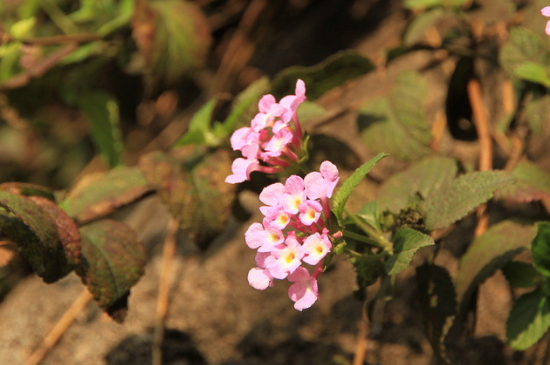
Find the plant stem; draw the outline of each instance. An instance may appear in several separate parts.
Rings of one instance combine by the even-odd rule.
[[[369,235],[370,238],[377,243],[377,247],[383,248],[385,251],[392,252],[393,250],[393,244],[389,241],[374,228],[368,224],[366,224],[355,215],[350,213],[347,209],[344,210],[349,218],[350,217],[357,226],[359,228],[364,232]],[[373,243],[367,242],[371,244]]]
[[[345,252],[349,254],[351,256],[355,258],[363,259],[374,260],[387,256],[387,252],[386,251],[382,251],[375,254],[373,254],[365,255],[350,249],[345,249]]]
[[[56,3],[50,0],[41,0],[40,4],[42,8],[48,15],[55,24],[66,34],[73,34],[78,32],[78,27],[74,24],[70,18],[66,16]]]
[[[344,229],[343,232],[344,237],[346,237],[368,244],[385,250],[385,246],[382,245],[378,242],[370,238],[360,234]]]

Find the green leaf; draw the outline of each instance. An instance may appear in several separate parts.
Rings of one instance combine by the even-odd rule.
[[[370,60],[353,50],[347,50],[334,54],[319,64],[310,67],[296,66],[285,69],[275,76],[272,83],[273,94],[279,97],[294,94],[295,86],[297,79],[302,79],[305,83],[307,87],[307,96],[309,100],[316,100],[324,93],[353,79],[373,71],[375,68]]]
[[[371,226],[375,228],[380,232],[381,232],[380,220],[378,204],[375,200],[364,205],[357,214],[358,217]]]
[[[541,84],[547,87],[550,87],[550,79],[548,76],[546,68],[542,65],[532,62],[525,62],[520,64],[515,68],[515,72],[516,76],[524,80],[533,82]]]
[[[446,363],[445,358],[446,349],[444,339],[450,327],[455,316],[457,303],[453,283],[447,270],[442,267],[430,264],[425,264],[417,268],[416,273],[417,286],[419,295],[420,309],[423,315],[427,337],[433,348],[435,357],[439,360],[439,363]]]
[[[509,221],[505,221],[490,227],[483,235],[476,238],[461,259],[458,273],[456,279],[456,288],[457,298],[460,304],[461,312],[467,307],[471,296],[477,287],[481,283],[509,261],[518,253],[529,247],[531,240],[535,234],[535,226],[522,225]]]
[[[443,0],[406,0],[404,4],[404,5],[407,9],[416,10],[416,9],[429,8],[436,6],[441,5]]]
[[[126,302],[131,287],[136,283],[143,274],[147,258],[144,246],[138,240],[134,231],[123,223],[111,220],[101,220],[82,227],[80,231],[82,238],[82,252],[81,263],[76,268],[76,272],[93,295],[100,307],[106,310],[119,322],[124,321]],[[121,299],[124,302],[121,309],[114,312],[110,312],[114,307],[119,308]]]
[[[383,183],[379,191],[378,200],[381,209],[387,210],[396,213],[405,208],[410,198],[418,194],[424,199],[433,191],[438,191],[443,186],[450,182],[456,175],[458,169],[456,160],[452,158],[436,156],[431,156],[423,159],[402,172],[393,175]]]
[[[121,166],[104,173],[89,174],[83,177],[70,191],[60,205],[66,211],[69,216],[75,218],[79,223],[88,222],[111,213],[122,206],[127,204],[137,199],[152,189],[151,188],[139,169]]]
[[[0,210],[0,236],[9,239],[17,244],[20,251],[24,255],[35,271],[46,283],[52,283],[67,275],[72,269],[68,263],[58,233],[58,228],[54,219],[37,204],[30,199],[19,195],[9,193],[4,191],[0,191],[0,207],[10,214]]]
[[[503,68],[511,78],[518,78],[522,79],[527,76],[530,81],[534,69],[535,75],[540,72],[541,67],[545,70],[545,74],[548,75],[548,67],[550,59],[550,51],[548,47],[548,43],[540,36],[530,30],[523,27],[516,27],[511,29],[509,38],[505,45],[500,49],[499,60]]]
[[[79,106],[85,115],[90,129],[92,138],[101,155],[107,162],[109,166],[113,167],[119,164],[124,147],[119,122],[119,110],[117,102],[112,95],[102,91],[93,91],[80,95],[77,100]]]
[[[104,37],[114,32],[123,27],[127,26],[130,22],[132,18],[134,11],[134,0],[121,0],[118,4],[117,15],[116,17],[102,25],[97,32],[100,36]]]
[[[379,153],[379,154],[358,168],[342,185],[337,191],[334,195],[333,200],[333,212],[340,221],[342,218],[342,214],[347,200],[353,191],[361,181],[380,160],[388,155],[384,153]]]
[[[548,172],[537,165],[528,161],[521,161],[516,166],[512,172],[512,175],[516,177],[517,181],[513,184],[504,188],[496,193],[496,197],[521,202],[528,202],[540,200],[546,197],[550,196],[550,175]]]
[[[537,225],[537,231],[536,235],[533,239],[531,248],[534,264],[535,269],[543,275],[549,277],[550,277],[550,222],[539,222]]]
[[[515,178],[511,175],[503,171],[478,171],[464,174],[437,190],[433,190],[427,197],[424,205],[426,213],[426,228],[431,231],[447,227],[457,221],[464,217],[478,206],[491,198],[495,190],[502,188],[515,182]]]
[[[132,34],[135,40],[146,67],[144,71],[147,82],[151,85],[155,85],[159,82],[174,83],[186,74],[202,65],[206,59],[211,41],[211,37],[208,23],[200,8],[192,2],[175,0],[148,2],[144,0],[137,0],[132,22],[133,30]]]
[[[533,267],[533,265],[526,262],[517,261],[513,261],[508,263],[501,269],[504,275],[511,286],[515,288],[528,288],[532,287],[536,285],[540,282],[540,275],[538,271]]]
[[[201,107],[193,117],[190,122],[188,130],[173,146],[176,147],[188,145],[192,144],[203,145],[214,147],[220,144],[219,139],[213,134],[211,126],[213,112],[217,101],[216,99],[211,99]]]
[[[223,182],[226,176],[230,174],[231,159],[228,151],[222,149],[208,155],[204,149],[189,146],[174,151],[175,155],[171,156],[158,152],[153,153],[143,156],[139,163],[141,169],[148,180],[157,191],[162,202],[167,205],[171,214],[179,220],[181,226],[200,247],[207,247],[211,240],[220,233],[231,215],[231,209],[235,196],[236,185]]]
[[[445,11],[441,8],[436,8],[427,11],[416,16],[411,20],[406,29],[403,38],[403,43],[407,46],[411,46],[415,44],[423,39],[426,31],[433,26],[446,15]]]
[[[522,295],[515,301],[510,313],[507,321],[506,336],[508,341],[513,348],[517,350],[524,350],[530,347],[538,341],[547,331],[550,325],[550,299],[544,295],[541,289],[536,289],[535,291]]]
[[[357,282],[360,289],[361,290],[369,286],[374,284],[383,273],[384,269],[383,263],[381,262],[380,258],[376,257],[372,257],[368,253],[359,258],[353,258],[349,261],[354,265],[357,275]]]
[[[388,96],[370,101],[359,109],[358,123],[362,140],[370,150],[375,152],[386,151],[392,155],[405,161],[417,160],[430,153],[429,143],[431,139],[431,127],[426,117],[422,106],[428,90],[425,80],[420,74],[412,71],[405,71],[398,74]]]
[[[409,228],[402,228],[397,232],[393,238],[393,246],[394,254],[388,258],[385,264],[385,269],[388,275],[395,275],[397,274],[409,266],[413,256],[420,248],[436,244],[431,237],[420,232]]]
[[[527,102],[525,108],[525,114],[530,127],[533,132],[538,135],[542,135],[545,129],[550,123],[550,94],[542,94],[542,95],[533,93],[532,97],[527,99]]]

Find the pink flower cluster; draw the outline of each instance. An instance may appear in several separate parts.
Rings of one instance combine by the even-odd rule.
[[[550,17],[550,6],[548,6],[541,9],[541,11],[542,15],[546,17]],[[550,36],[550,21],[548,21],[546,25],[545,31],[548,36]]]
[[[325,221],[331,216],[328,201],[339,179],[338,171],[335,165],[328,161],[321,163],[320,172],[309,173],[304,179],[295,175],[290,176],[284,184],[278,183],[267,186],[260,195],[260,200],[266,205],[260,208],[264,216],[263,224],[253,223],[245,234],[246,244],[253,249],[257,249],[256,260],[256,267],[249,271],[248,280],[250,285],[259,290],[263,290],[273,285],[273,279],[287,279],[292,283],[288,292],[290,299],[295,302],[294,308],[300,311],[311,306],[319,297],[317,279],[322,271],[324,257],[331,251],[332,245]],[[304,263],[316,266],[312,275],[302,264]]]
[[[253,119],[250,127],[244,127],[235,131],[230,139],[233,150],[240,151],[243,157],[235,160],[232,165],[232,174],[225,179],[226,183],[239,183],[249,179],[251,171],[258,171],[270,174],[280,172],[292,163],[298,160],[298,153],[302,141],[303,133],[297,117],[297,110],[300,104],[306,100],[305,91],[305,85],[302,80],[298,80],[295,89],[295,95],[290,95],[283,97],[278,104],[273,95],[269,94],[262,97],[258,103],[259,111]]]

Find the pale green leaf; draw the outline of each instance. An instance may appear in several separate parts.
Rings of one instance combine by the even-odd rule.
[[[388,97],[373,100],[362,106],[359,112],[358,121],[361,137],[369,150],[376,152],[386,151],[397,158],[407,161],[418,159],[430,153],[429,143],[431,139],[431,128],[422,107],[428,90],[424,78],[418,73],[411,71],[404,71],[397,76]]]
[[[548,76],[547,69],[542,65],[532,62],[525,62],[520,64],[515,68],[515,72],[516,76],[524,80],[533,82],[541,84],[547,87],[550,87],[550,79]]]
[[[447,227],[457,221],[461,219],[471,212],[478,206],[491,198],[495,190],[502,188],[515,182],[516,179],[509,173],[502,171],[478,171],[464,174],[437,190],[432,190],[426,199],[424,206],[426,213],[426,228],[429,230],[435,230]]]
[[[410,198],[418,194],[424,199],[433,191],[437,191],[455,177],[458,169],[457,163],[455,159],[441,156],[431,156],[423,159],[402,172],[394,174],[382,184],[378,197],[378,201],[381,208],[396,213],[405,208]]]
[[[406,29],[403,38],[403,42],[406,46],[410,46],[415,44],[423,39],[426,31],[444,17],[446,13],[442,8],[435,8],[427,11],[416,16],[411,20]]]
[[[509,38],[505,45],[500,49],[499,58],[500,63],[509,76],[515,78],[521,78],[525,76],[530,67],[532,72],[533,66],[526,66],[524,64],[539,65],[536,67],[545,69],[546,76],[548,73],[548,67],[550,60],[550,50],[547,42],[541,37],[530,30],[522,27],[516,27],[511,29]],[[520,74],[516,73],[519,67]]]
[[[464,311],[468,304],[472,294],[479,284],[492,275],[497,270],[502,267],[516,255],[523,250],[529,248],[530,243],[536,232],[535,227],[531,225],[522,225],[509,221],[505,221],[491,227],[482,235],[476,238],[462,258],[460,262],[460,267],[456,279],[456,291],[461,310]]]
[[[512,172],[513,176],[517,178],[517,181],[513,184],[498,191],[497,197],[520,202],[529,202],[544,199],[542,198],[550,196],[550,173],[539,166],[526,160],[518,163]]]
[[[540,135],[544,132],[545,128],[549,128],[550,124],[550,94],[535,95],[531,98],[529,98],[526,104],[525,108],[525,112],[529,125],[531,129],[535,134]]]
[[[217,146],[220,141],[213,133],[211,128],[212,116],[217,100],[215,99],[211,99],[200,108],[194,115],[190,122],[188,130],[173,146],[176,147],[194,144],[200,145],[203,144],[209,146]]]
[[[435,244],[434,240],[431,237],[420,232],[409,228],[402,228],[397,232],[393,238],[393,246],[394,254],[388,258],[385,264],[385,269],[388,275],[395,275],[397,274],[409,266],[413,256],[420,248]]]
[[[379,154],[361,166],[347,179],[333,196],[333,204],[334,208],[333,210],[337,218],[341,219],[345,204],[350,195],[360,182],[380,160],[388,155],[384,153],[379,153]]]

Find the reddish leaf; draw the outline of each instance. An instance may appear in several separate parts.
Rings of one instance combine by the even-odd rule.
[[[55,199],[53,190],[49,189],[49,188],[38,185],[28,183],[14,182],[8,182],[0,184],[0,191],[6,191],[14,194],[26,196],[40,196],[48,199],[54,201]]]
[[[166,82],[172,82],[178,79],[187,72],[203,63],[206,57],[211,42],[211,38],[207,20],[197,5],[187,1],[166,0],[149,3],[143,0],[137,0],[132,22],[134,39],[145,62],[146,68],[145,72],[153,83],[162,80]]]
[[[137,199],[151,189],[138,169],[127,167],[118,167],[106,173],[100,173],[85,176],[69,193],[60,205],[67,213],[71,217],[81,223],[97,219],[113,212],[120,207]]]
[[[99,305],[121,323],[124,319],[130,287],[136,283],[143,274],[147,258],[144,246],[138,240],[134,231],[125,224],[111,220],[101,220],[82,227],[80,231],[82,238],[82,248],[81,263],[76,268],[77,273],[93,295]]]
[[[43,197],[34,196],[29,198],[43,209],[51,218],[55,223],[57,227],[57,232],[65,253],[68,262],[73,265],[80,263],[81,247],[80,241],[81,241],[79,230],[75,222],[55,203]]]
[[[7,214],[0,210],[0,235],[9,239],[17,244],[19,249],[29,262],[38,275],[47,283],[55,282],[67,274],[72,270],[66,259],[62,244],[58,234],[58,228],[54,220],[37,204],[25,197],[0,190],[0,207],[4,208]]]
[[[151,153],[142,158],[139,165],[147,179],[157,190],[161,199],[168,207],[172,215],[178,219],[183,229],[202,247],[220,232],[231,214],[231,207],[234,199],[235,185],[224,183],[225,177],[230,174],[231,160],[227,151],[219,149],[216,153],[206,154],[205,149],[189,146],[177,150],[178,157],[171,156],[158,152]]]

